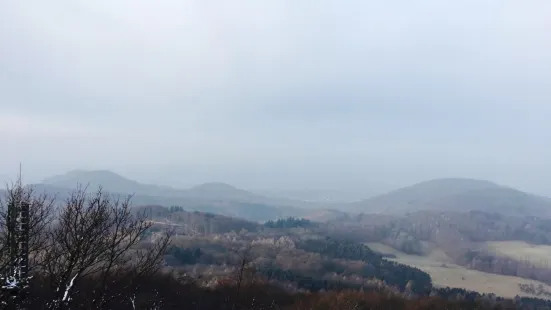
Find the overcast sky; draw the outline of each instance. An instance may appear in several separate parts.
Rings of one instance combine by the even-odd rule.
[[[551,0],[392,1],[256,0],[242,1],[186,0],[66,0],[42,1],[0,0],[0,175],[13,175],[22,161],[26,178],[32,181],[74,169],[109,169],[140,181],[179,185],[219,180],[245,187],[332,188],[369,186],[370,182],[403,185],[427,179],[455,176],[487,179],[551,196]]]

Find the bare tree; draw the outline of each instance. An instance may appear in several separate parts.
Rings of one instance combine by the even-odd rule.
[[[237,267],[235,271],[235,276],[234,274],[235,279],[236,291],[235,299],[232,305],[232,309],[235,309],[240,299],[240,293],[246,277],[246,273],[250,266],[249,266],[252,260],[252,256],[251,254],[252,248],[252,244],[249,244],[239,251],[234,251],[239,259]]]
[[[170,240],[170,234],[166,233],[158,237],[155,241],[145,245],[139,242],[151,225],[144,211],[134,215],[130,209],[130,196],[122,200],[107,195],[100,189],[92,194],[88,194],[85,188],[80,187],[70,195],[52,227],[47,233],[49,246],[45,248],[43,272],[52,294],[52,301],[47,305],[51,309],[63,309],[68,307],[73,297],[78,294],[80,281],[85,278],[92,278],[95,285],[92,290],[92,294],[87,294],[86,299],[91,301],[87,308],[105,309],[114,299],[125,300],[139,289],[137,279],[144,278],[158,271],[163,257]],[[83,304],[78,308],[84,308]]]

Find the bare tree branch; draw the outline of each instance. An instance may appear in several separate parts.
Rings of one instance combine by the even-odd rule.
[[[93,194],[87,194],[86,188],[78,187],[69,197],[60,211],[57,222],[48,232],[49,245],[45,251],[45,264],[44,269],[54,295],[51,309],[62,309],[69,303],[71,294],[77,293],[80,280],[86,277],[94,277],[96,285],[91,296],[93,308],[104,309],[111,300],[118,298],[125,299],[119,292],[132,289],[133,279],[153,274],[158,271],[162,259],[170,240],[170,234],[166,233],[153,243],[145,244],[141,250],[136,248],[143,235],[151,226],[144,212],[133,216],[131,211],[130,196],[124,199],[114,198],[104,192],[101,188]],[[113,294],[115,286],[120,295]]]

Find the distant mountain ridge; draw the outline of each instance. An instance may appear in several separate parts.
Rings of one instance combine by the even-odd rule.
[[[40,184],[42,184],[64,188],[73,188],[79,184],[94,189],[101,187],[108,191],[113,192],[131,194],[136,194],[156,196],[176,196],[197,197],[206,196],[210,197],[215,196],[219,196],[216,198],[227,198],[227,196],[243,198],[261,197],[243,190],[238,189],[228,184],[217,182],[206,183],[195,186],[189,189],[179,189],[167,186],[161,186],[141,183],[124,177],[116,173],[106,170],[72,170],[65,174],[47,178]]]
[[[348,204],[346,210],[357,212],[371,213],[400,214],[419,211],[448,211],[463,212],[472,210],[499,213],[507,215],[522,216],[528,215],[551,216],[551,199],[544,197],[524,192],[488,181],[482,180],[459,178],[447,178],[427,181],[354,203]]]
[[[92,189],[95,189],[101,187],[109,191],[121,193],[139,193],[151,195],[165,195],[178,190],[169,187],[154,185],[140,183],[136,181],[128,179],[116,173],[106,170],[73,170],[64,174],[51,177],[45,179],[40,183],[63,188],[73,188],[78,185],[87,186]]]
[[[140,183],[106,170],[87,171],[83,170],[74,170],[64,174],[45,179],[42,183],[32,185],[36,190],[58,194],[58,199],[63,199],[69,191],[79,184],[88,186],[88,190],[95,190],[101,185],[107,192],[123,196],[133,194],[133,205],[143,205],[182,206],[189,210],[203,211],[260,221],[289,216],[326,219],[346,217],[346,212],[360,213],[403,214],[420,211],[464,212],[469,211],[480,211],[515,216],[551,216],[551,199],[527,193],[488,181],[462,178],[449,178],[426,181],[356,202],[349,203],[335,202],[330,203],[308,202],[284,198],[268,197],[219,182],[204,183],[187,189],[181,189]]]
[[[74,170],[64,174],[45,179],[42,183],[32,185],[39,191],[44,191],[57,194],[59,199],[63,199],[69,191],[78,185],[87,186],[89,190],[95,190],[101,186],[104,190],[113,194],[125,196],[133,194],[132,201],[134,205],[154,205],[169,206],[174,205],[181,206],[189,210],[203,211],[261,221],[291,216],[304,217],[314,214],[318,217],[319,209],[324,209],[324,205],[286,199],[270,198],[249,192],[221,182],[213,182],[201,184],[188,189],[179,189],[166,186],[160,186],[140,183],[126,178],[113,172],[105,170]]]
[[[65,188],[73,188],[79,184],[86,185],[91,189],[95,189],[100,186],[107,191],[128,194],[137,194],[151,196],[176,197],[184,197],[196,199],[244,201],[245,202],[270,204],[286,206],[295,206],[317,208],[322,204],[310,203],[303,201],[283,198],[269,197],[247,191],[222,182],[211,182],[202,184],[186,189],[182,189],[165,186],[161,186],[141,183],[124,177],[116,173],[106,170],[72,170],[65,174],[52,177],[45,179],[41,184]]]

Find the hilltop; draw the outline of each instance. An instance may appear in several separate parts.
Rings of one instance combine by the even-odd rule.
[[[86,186],[90,192],[100,187],[113,194],[122,196],[133,195],[133,204],[139,206],[147,205],[174,206],[180,206],[188,210],[195,210],[216,213],[228,216],[239,217],[255,221],[263,221],[291,216],[310,217],[320,218],[320,210],[325,210],[323,218],[335,212],[327,209],[324,205],[289,199],[267,197],[237,188],[231,185],[219,182],[211,182],[202,184],[186,189],[182,189],[141,183],[124,177],[116,173],[105,170],[73,170],[63,174],[47,178],[41,183],[32,185],[35,189],[55,194],[61,199],[65,198],[67,193],[78,185]],[[341,214],[337,212],[336,216]]]
[[[94,190],[100,187],[112,192],[131,194],[136,193],[147,195],[164,195],[175,194],[178,190],[171,188],[148,184],[143,184],[133,180],[124,177],[116,173],[106,170],[82,170],[76,169],[63,174],[54,176],[44,179],[40,184],[45,185],[54,186],[60,188],[73,188],[78,185],[87,186],[91,189]]]
[[[381,195],[346,205],[346,210],[368,213],[403,214],[410,212],[423,211],[450,211],[455,212],[478,211],[522,216],[529,215],[546,216],[551,215],[551,199],[527,193],[488,181],[482,180],[454,178],[446,178],[427,181],[403,188]]]
[[[252,203],[260,203],[277,205],[294,206],[304,204],[303,202],[286,199],[270,198],[247,191],[222,182],[211,182],[197,185],[188,189],[183,189],[142,183],[129,179],[118,174],[107,170],[73,170],[64,174],[48,178],[42,181],[42,185],[54,186],[60,188],[74,188],[77,184],[88,185],[88,188],[94,190],[100,186],[106,190],[111,192],[151,196],[176,197],[181,197],[197,199],[232,201],[238,201]]]

